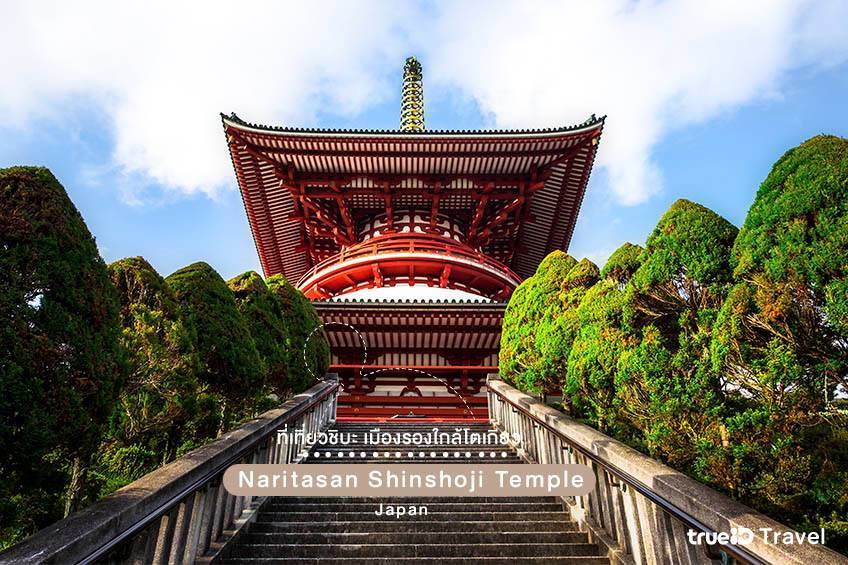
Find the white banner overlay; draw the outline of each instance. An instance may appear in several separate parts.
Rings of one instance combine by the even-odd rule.
[[[574,464],[565,465],[489,464],[353,464],[349,465],[327,464],[291,464],[285,465],[263,464],[238,464],[230,467],[224,474],[223,483],[229,493],[239,496],[403,497],[534,496],[584,496],[595,488],[595,477],[589,466]]]

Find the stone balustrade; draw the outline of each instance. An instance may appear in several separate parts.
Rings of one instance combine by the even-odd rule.
[[[309,448],[299,436],[282,436],[276,432],[283,428],[304,429],[307,434],[323,430],[335,421],[338,380],[332,375],[308,390],[286,401],[278,408],[270,411],[196,450],[122,488],[92,505],[40,531],[23,542],[0,554],[1,564],[40,563],[187,563],[210,561],[243,526],[250,521],[261,501],[229,494],[222,485],[223,472],[231,465],[239,463],[291,463],[299,461]]]
[[[596,488],[588,495],[565,501],[573,519],[589,532],[600,545],[605,547],[612,563],[662,565],[672,563],[676,565],[729,562],[809,565],[815,563],[848,564],[848,559],[822,546],[809,543],[766,543],[760,534],[763,527],[779,532],[792,532],[791,528],[777,522],[592,428],[579,423],[558,411],[502,382],[495,374],[488,378],[489,414],[494,425],[503,431],[520,434],[521,440],[514,446],[528,462],[560,464],[576,463],[590,466],[596,474]],[[693,544],[688,541],[688,532],[729,532],[745,527],[756,534],[749,544],[718,544],[711,546]]]

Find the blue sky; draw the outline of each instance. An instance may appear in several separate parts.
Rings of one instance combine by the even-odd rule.
[[[333,127],[396,128],[398,120],[400,72],[405,55],[417,54],[424,64],[427,127],[448,129],[557,126],[583,121],[590,113],[608,114],[608,124],[569,252],[601,262],[624,241],[642,243],[665,209],[678,197],[701,202],[740,226],[759,184],[782,152],[819,132],[848,136],[848,34],[838,22],[848,19],[847,3],[752,2],[738,12],[733,3],[715,3],[715,14],[704,15],[693,2],[610,2],[593,5],[496,3],[497,11],[478,3],[387,3],[291,5],[247,3],[239,14],[218,3],[199,4],[181,11],[156,2],[129,8],[94,2],[68,10],[60,4],[32,8],[27,2],[0,8],[0,87],[0,165],[33,164],[48,166],[61,181],[84,216],[106,260],[143,254],[163,275],[197,260],[207,261],[227,277],[259,266],[216,112],[235,112],[252,122]],[[547,28],[563,20],[586,23],[554,32]],[[260,30],[237,24],[249,18]],[[510,34],[514,21],[528,22]]]

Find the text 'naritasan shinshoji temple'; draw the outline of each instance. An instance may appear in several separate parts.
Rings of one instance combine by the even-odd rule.
[[[579,125],[541,130],[443,131],[425,130],[422,69],[416,58],[408,58],[404,68],[400,130],[327,130],[254,125],[232,115],[221,117],[251,229],[265,275],[283,274],[312,300],[322,318],[331,346],[331,371],[339,374],[344,392],[339,400],[339,418],[406,418],[457,419],[486,417],[485,376],[497,370],[501,323],[508,298],[522,279],[531,276],[547,253],[568,248],[605,121],[594,116]]]

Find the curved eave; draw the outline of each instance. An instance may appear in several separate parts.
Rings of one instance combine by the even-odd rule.
[[[511,259],[502,260],[523,279],[530,276],[547,253],[568,247],[594,161],[605,118],[593,118],[580,125],[556,129],[501,131],[483,131],[479,130],[411,132],[368,130],[329,130],[267,127],[247,123],[235,116],[221,116],[241,192],[265,276],[280,273],[291,279],[299,279],[311,264],[304,243],[303,226],[294,215],[294,203],[288,191],[281,188],[281,175],[311,175],[319,179],[333,176],[366,177],[370,174],[387,175],[505,178],[514,183],[516,178],[529,175],[533,168],[546,169],[544,185],[529,198],[528,221],[512,218],[511,222],[521,224],[510,233],[511,240],[492,240],[482,251],[495,257],[500,248],[515,242]],[[474,205],[463,193],[468,187],[457,187],[441,198],[443,207],[468,209]],[[352,208],[378,208],[384,204],[380,196],[350,194],[359,199]],[[408,205],[427,205],[425,194],[411,197],[420,200]],[[343,188],[342,195],[353,193],[361,187]],[[339,252],[337,248],[330,248],[327,253]]]
[[[262,134],[274,133],[289,136],[336,138],[364,138],[368,139],[383,138],[406,139],[470,139],[487,138],[512,139],[550,137],[560,134],[571,134],[589,132],[603,126],[606,116],[597,117],[593,115],[587,120],[579,124],[554,128],[507,130],[426,130],[422,132],[409,132],[397,130],[299,128],[254,124],[241,119],[234,113],[228,116],[221,113],[222,121],[225,127],[231,127],[243,131]]]

